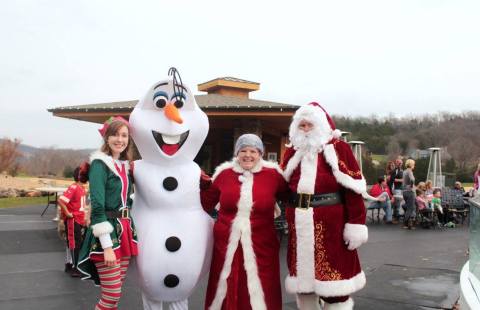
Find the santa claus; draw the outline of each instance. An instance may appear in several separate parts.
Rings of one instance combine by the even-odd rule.
[[[320,309],[321,298],[325,309],[353,309],[353,301],[349,295],[363,288],[366,282],[365,275],[361,268],[356,249],[368,240],[368,232],[365,222],[366,211],[362,196],[366,191],[366,184],[349,144],[339,140],[340,131],[336,130],[333,121],[326,111],[316,102],[298,108],[293,118],[289,132],[291,144],[287,147],[282,165],[285,177],[293,194],[286,214],[289,230],[289,235],[287,261],[289,270],[285,283],[287,292],[297,294],[297,303],[300,310]]]

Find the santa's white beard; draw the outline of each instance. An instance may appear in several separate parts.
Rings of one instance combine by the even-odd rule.
[[[317,153],[322,151],[324,146],[332,139],[332,132],[330,129],[328,132],[322,129],[315,125],[314,128],[308,132],[305,132],[297,127],[291,128],[290,133],[290,140],[291,144],[295,150],[300,150],[309,153]]]

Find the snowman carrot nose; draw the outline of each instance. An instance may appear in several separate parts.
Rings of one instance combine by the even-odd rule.
[[[180,113],[177,107],[176,108],[174,104],[167,104],[164,109],[165,116],[169,119],[178,123],[182,125],[183,121],[180,115]]]

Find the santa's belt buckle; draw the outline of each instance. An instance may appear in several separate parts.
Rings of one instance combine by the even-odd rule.
[[[297,207],[301,209],[306,210],[310,207],[311,197],[313,195],[309,194],[299,194],[298,200],[298,204]]]
[[[127,208],[125,208],[121,210],[121,217],[124,218],[128,218],[129,216],[129,209]]]

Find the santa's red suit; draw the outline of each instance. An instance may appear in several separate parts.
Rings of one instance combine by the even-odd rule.
[[[347,296],[364,287],[366,280],[360,265],[356,249],[369,238],[365,222],[366,211],[362,196],[366,191],[366,183],[361,173],[356,160],[349,145],[338,139],[339,135],[329,115],[316,102],[297,109],[290,130],[291,145],[285,152],[282,167],[292,193],[297,193],[286,213],[289,230],[289,238],[287,260],[289,271],[285,284],[287,292],[296,294],[300,309],[319,309],[317,295],[327,303],[325,309],[353,309],[353,300]],[[301,120],[312,123],[313,129],[304,140],[297,138],[303,134],[298,130]],[[317,201],[309,204],[308,200]]]
[[[205,304],[205,309],[214,310],[224,309],[229,310],[277,310],[282,308],[279,259],[279,244],[274,225],[274,214],[277,198],[285,200],[288,195],[288,187],[277,164],[272,163],[261,160],[252,170],[244,170],[234,158],[233,162],[224,163],[216,169],[211,187],[201,192],[202,206],[210,212],[219,202],[218,218],[214,227],[214,247]]]

